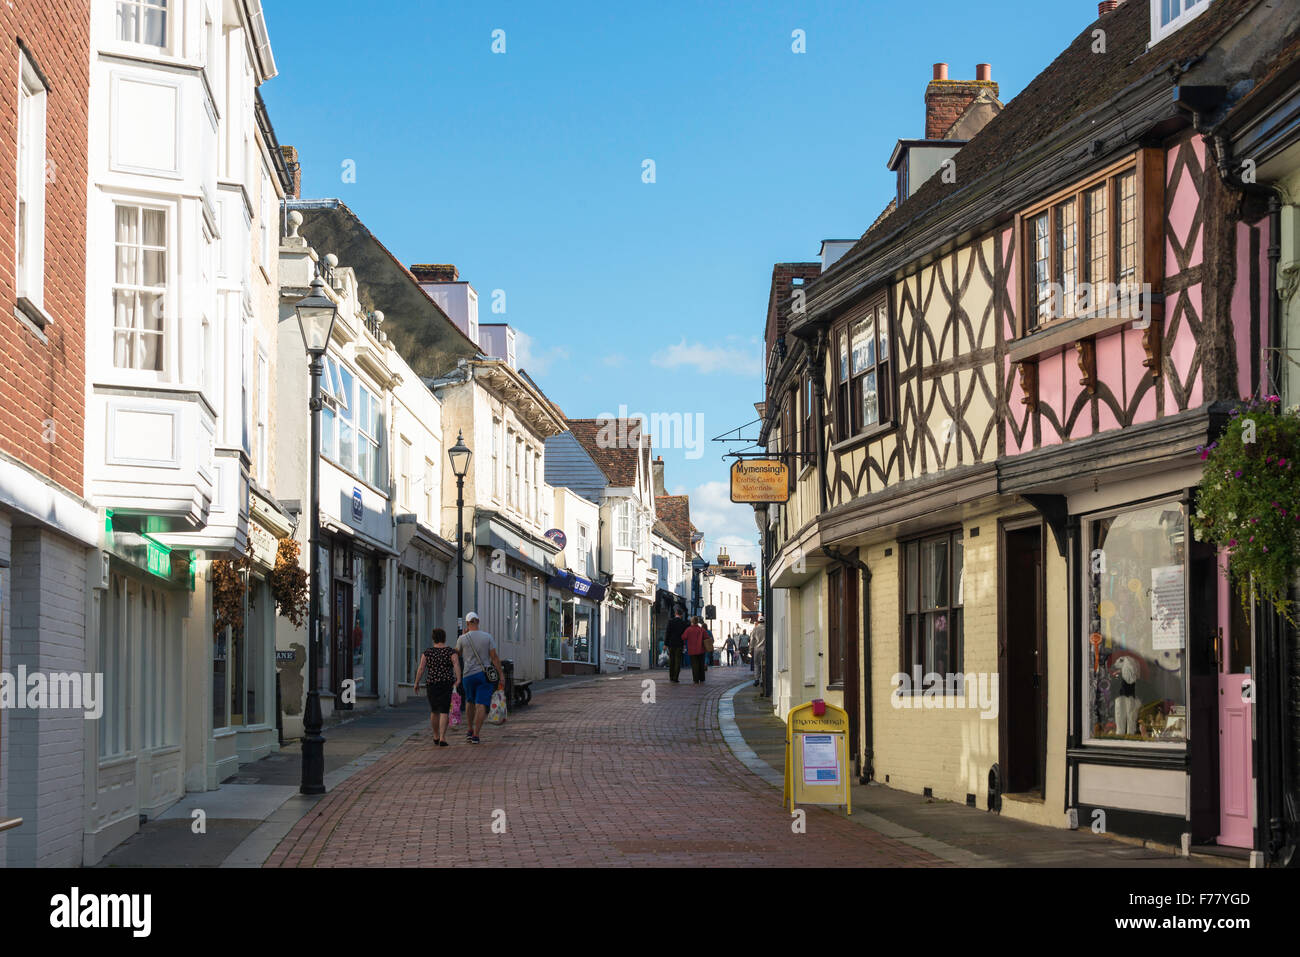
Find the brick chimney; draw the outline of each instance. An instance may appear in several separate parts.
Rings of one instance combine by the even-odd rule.
[[[665,464],[661,455],[656,457],[652,465],[654,491],[655,497],[666,496],[665,481]]]
[[[934,65],[933,78],[925,91],[926,115],[925,139],[946,139],[953,127],[971,105],[986,91],[994,98],[998,97],[999,87],[991,78],[991,65],[979,64],[976,69],[977,79],[970,81],[948,80],[948,64],[938,63]]]
[[[287,199],[301,199],[302,174],[301,165],[299,159],[299,153],[295,147],[283,144],[280,148],[282,156],[291,180],[291,189]]]
[[[1114,11],[1121,5],[1122,0],[1102,0],[1098,6],[1098,15],[1101,16]]]
[[[412,264],[409,268],[411,272],[420,283],[433,283],[454,282],[458,281],[458,268],[453,264]]]

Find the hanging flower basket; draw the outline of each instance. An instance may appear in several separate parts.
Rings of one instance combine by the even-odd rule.
[[[1272,395],[1260,400],[1248,400],[1231,412],[1230,423],[1218,441],[1200,449],[1205,469],[1198,496],[1196,513],[1191,518],[1195,538],[1229,550],[1229,574],[1245,606],[1249,608],[1252,595],[1275,606],[1288,621],[1295,625],[1290,590],[1300,553],[1300,414],[1296,409],[1282,410],[1279,396]]]
[[[279,614],[296,627],[303,627],[309,609],[308,572],[299,564],[300,546],[293,538],[286,537],[278,541],[275,564],[268,578],[268,583]]]

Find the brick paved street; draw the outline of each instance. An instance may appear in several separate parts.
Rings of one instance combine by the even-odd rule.
[[[313,806],[272,853],[266,866],[439,866],[464,865],[593,866],[939,866],[940,859],[819,808],[807,808],[806,833],[795,834],[777,792],[732,757],[717,727],[718,700],[748,674],[739,668],[714,670],[706,687],[668,683],[665,671],[602,678],[539,697],[501,727],[485,726],[482,746],[468,745],[462,732],[449,734],[450,748],[434,748],[427,729],[409,739],[392,753],[350,778]],[[642,703],[644,679],[654,679],[655,703]],[[506,834],[492,833],[495,811],[505,812]]]

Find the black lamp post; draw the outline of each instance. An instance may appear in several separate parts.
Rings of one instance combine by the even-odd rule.
[[[323,357],[329,343],[337,314],[337,306],[326,292],[324,281],[318,276],[312,281],[310,294],[298,302],[295,308],[308,357],[311,381],[310,416],[311,421],[310,456],[310,577],[308,654],[309,688],[306,703],[302,749],[302,780],[300,791],[304,794],[324,794],[324,740],[321,734],[322,722],[318,668],[320,639],[319,498],[320,412],[322,406],[320,383],[323,367]]]
[[[458,439],[456,444],[448,450],[452,470],[457,479],[457,535],[456,539],[457,561],[457,602],[458,632],[463,629],[464,617],[463,601],[464,581],[464,573],[463,486],[473,452],[463,442],[463,431],[458,431]]]

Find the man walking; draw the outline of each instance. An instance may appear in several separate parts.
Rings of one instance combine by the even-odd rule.
[[[749,664],[752,672],[752,660],[750,656],[750,636],[742,632],[739,642],[740,657],[743,664]]]
[[[479,733],[488,713],[494,688],[504,691],[504,673],[493,635],[479,628],[479,616],[471,611],[465,618],[465,631],[457,641],[457,653],[462,664],[463,684],[469,715],[467,743],[480,744]],[[489,661],[495,668],[498,679],[495,683],[488,680],[487,669]]]
[[[729,667],[733,665],[735,661],[736,643],[733,636],[728,636],[724,645],[724,664]]]
[[[763,687],[763,668],[765,652],[765,626],[761,617],[760,617],[754,631],[750,646],[752,656],[751,661],[756,674],[755,686]]]
[[[671,682],[678,683],[682,662],[682,655],[684,643],[683,635],[688,627],[680,607],[674,611],[674,616],[667,625],[665,642],[668,658],[669,678]]]

